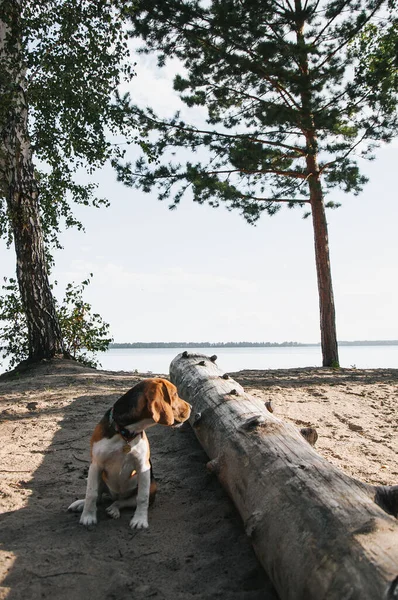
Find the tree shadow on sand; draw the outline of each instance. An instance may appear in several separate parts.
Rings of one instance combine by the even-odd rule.
[[[21,384],[29,393],[29,402],[40,400],[40,394],[50,386],[59,402],[64,390],[75,391],[77,398],[61,408],[53,404],[22,416],[6,415],[11,450],[17,434],[23,442],[27,463],[20,461],[15,471],[2,464],[15,494],[30,492],[29,498],[23,507],[3,514],[0,521],[2,560],[6,573],[1,585],[0,598],[10,600],[69,599],[143,600],[148,598],[177,600],[226,598],[230,600],[277,600],[276,594],[258,562],[246,537],[239,516],[216,479],[205,471],[207,458],[188,424],[178,430],[156,427],[149,432],[154,470],[158,483],[158,495],[149,513],[150,530],[134,532],[128,526],[132,510],[123,511],[120,520],[112,520],[105,513],[105,505],[100,507],[98,527],[87,529],[79,525],[79,516],[65,510],[74,499],[84,497],[86,475],[89,463],[89,440],[93,427],[108,407],[138,379],[132,375],[98,372],[81,368],[68,371],[59,367],[57,374],[50,364],[45,371],[33,371],[14,383],[0,382],[0,393],[6,392],[9,401],[16,394],[15,401],[21,403],[18,389]],[[51,441],[35,451],[43,456],[41,464],[30,474],[24,471],[33,450],[34,435],[46,433],[46,419],[54,419],[61,409],[63,414]]]

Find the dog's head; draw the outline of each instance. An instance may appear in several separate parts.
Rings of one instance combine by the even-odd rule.
[[[169,426],[179,426],[189,418],[192,406],[179,397],[176,386],[164,379],[160,378],[154,378],[146,381],[144,389],[144,393],[146,400],[146,407],[151,417],[156,423]]]
[[[146,426],[156,423],[171,426],[177,426],[181,424],[189,418],[191,410],[191,406],[179,397],[175,386],[167,380],[160,378],[150,378],[142,380],[122,396],[115,404],[113,408],[113,418],[119,427],[124,427],[141,422],[146,422]]]

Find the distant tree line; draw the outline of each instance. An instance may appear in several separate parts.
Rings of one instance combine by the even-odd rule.
[[[375,346],[394,345],[398,345],[398,340],[364,340],[360,341],[343,341],[339,342],[340,347],[341,346]]]
[[[213,343],[207,342],[145,342],[123,343],[111,343],[109,347],[112,348],[198,348],[219,347],[223,348],[226,347],[230,348],[241,347],[268,347],[291,346],[303,346],[314,345],[312,344],[302,344],[295,342],[284,342],[280,343],[272,342],[248,342],[243,341],[239,342],[217,342]]]
[[[303,343],[287,341],[281,343],[271,342],[248,342],[243,341],[239,342],[217,342],[213,343],[207,342],[144,342],[122,343],[110,343],[109,348],[123,349],[124,348],[206,348],[210,347],[221,348],[263,347],[297,347],[320,346],[320,343]],[[337,343],[341,346],[370,346],[393,345],[398,345],[398,340],[365,340],[361,341],[342,341]]]

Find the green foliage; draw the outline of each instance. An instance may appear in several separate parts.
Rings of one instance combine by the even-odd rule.
[[[67,286],[64,299],[62,304],[58,309],[58,315],[65,345],[65,349],[73,358],[86,365],[96,367],[101,365],[86,353],[102,352],[107,350],[112,339],[109,335],[109,325],[104,322],[98,313],[92,313],[91,305],[83,300],[83,294],[85,287],[89,285],[90,279],[88,278],[79,285],[69,284]]]
[[[20,118],[16,97],[20,85],[24,88],[24,98],[29,115],[29,137],[32,145],[34,162],[38,168],[36,174],[44,236],[47,246],[59,246],[58,235],[61,227],[82,226],[73,214],[72,203],[97,206],[108,202],[96,196],[96,183],[80,184],[76,182],[78,173],[82,171],[92,174],[109,160],[123,157],[124,151],[118,143],[128,133],[131,141],[133,122],[125,120],[125,107],[129,102],[128,96],[121,96],[118,91],[120,85],[131,80],[133,74],[125,22],[125,3],[121,0],[28,0],[20,4],[20,12],[15,19],[15,3],[1,2],[2,18],[12,29],[6,47],[8,58],[0,66],[1,95],[0,102],[0,127],[3,132],[13,118]],[[6,175],[0,168],[0,235],[12,242],[12,232],[4,205],[7,192]],[[24,81],[20,76],[21,63],[24,67]]]
[[[1,289],[3,293],[0,297],[0,355],[2,360],[9,358],[11,367],[15,366],[28,357],[28,336],[26,320],[21,301],[16,280],[12,278],[6,279]]]
[[[375,108],[379,107],[384,112],[388,114],[395,114],[397,106],[398,82],[398,18],[397,9],[393,10],[393,4],[391,4],[391,10],[388,18],[383,19],[383,27],[372,23],[368,25],[352,45],[351,54],[357,61],[356,79],[358,83],[368,93],[368,102]]]
[[[249,223],[254,223],[264,211],[273,215],[282,201],[291,207],[309,202],[310,177],[322,178],[323,195],[336,187],[350,193],[358,194],[366,182],[358,167],[358,157],[369,158],[378,140],[388,141],[397,133],[396,90],[390,86],[390,100],[383,103],[375,90],[376,82],[364,69],[368,57],[373,74],[388,45],[388,60],[379,71],[378,90],[390,85],[392,75],[388,67],[392,60],[394,43],[374,18],[382,15],[386,0],[279,1],[232,0],[203,2],[199,0],[137,0],[130,15],[133,33],[143,41],[142,53],[157,53],[160,67],[170,58],[178,58],[184,66],[174,80],[174,88],[192,112],[192,122],[181,119],[179,114],[167,119],[158,118],[152,109],[131,108],[128,113],[137,120],[151,141],[142,146],[143,154],[136,163],[114,160],[119,180],[148,192],[158,188],[159,200],[171,198],[170,208],[176,208],[185,192],[192,193],[193,201],[240,210]],[[363,34],[364,44],[375,30],[380,42],[377,53],[373,47],[364,55],[352,49]],[[197,106],[206,113],[202,127],[193,124],[198,122]],[[318,160],[317,170],[308,166],[311,155]]]
[[[97,186],[93,181],[83,184],[79,182],[79,175],[84,172],[90,176],[108,161],[123,158],[125,146],[120,144],[128,133],[130,143],[134,138],[134,119],[125,120],[129,97],[119,93],[120,86],[131,81],[133,73],[125,21],[126,11],[124,0],[25,0],[21,2],[0,0],[0,87],[0,237],[4,237],[8,244],[15,242],[18,266],[17,272],[26,315],[31,315],[28,304],[34,304],[39,317],[28,322],[30,356],[49,355],[62,346],[57,321],[45,271],[53,265],[52,249],[60,246],[58,234],[63,227],[82,226],[72,210],[73,203],[96,206],[107,205],[107,201],[97,196]],[[71,336],[71,355],[83,345],[99,349],[106,332],[98,315],[91,315],[89,308],[79,297],[80,289],[68,288],[65,307],[60,308],[66,336]],[[21,328],[17,344],[11,337],[19,319],[23,319],[19,298],[16,294],[14,299],[2,300],[3,313],[7,323],[3,331],[8,349],[17,361],[25,354],[25,328]],[[42,257],[43,245],[47,264],[37,261],[34,274],[25,249],[39,248],[38,256]],[[22,232],[26,233],[23,253],[18,240]],[[77,323],[79,310],[84,312],[79,333]],[[69,315],[67,308],[73,300],[75,309]],[[29,215],[31,228],[25,227],[24,219]],[[80,360],[86,360],[79,349]],[[37,196],[40,212],[37,216]]]
[[[88,366],[97,367],[101,364],[93,358],[93,353],[106,351],[112,339],[109,335],[109,325],[104,322],[98,313],[93,313],[91,305],[83,300],[84,289],[90,284],[90,279],[88,278],[78,285],[72,284],[67,285],[65,294],[62,304],[57,303],[57,312],[64,340],[65,350],[72,358]],[[8,279],[2,286],[3,293],[0,297],[0,351],[2,359],[9,358],[11,368],[28,358],[28,335],[26,319],[21,302],[16,279]]]

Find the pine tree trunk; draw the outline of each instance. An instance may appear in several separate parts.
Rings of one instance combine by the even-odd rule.
[[[322,348],[323,366],[333,367],[339,365],[337,338],[335,320],[335,313],[328,240],[328,233],[318,161],[318,144],[313,111],[315,103],[313,96],[312,82],[309,70],[308,53],[304,31],[304,17],[305,13],[301,0],[295,0],[297,45],[297,54],[300,67],[300,78],[302,83],[301,94],[301,122],[302,132],[306,139],[307,150],[306,159],[307,175],[312,213],[317,277],[320,313],[321,346]]]
[[[170,379],[177,387],[180,396],[193,405],[190,421],[199,440],[210,459],[207,468],[217,476],[235,503],[259,559],[282,600],[392,600],[398,598],[398,524],[395,518],[398,514],[398,486],[372,486],[350,478],[316,452],[293,425],[283,422],[271,414],[260,399],[250,395],[214,363],[216,358],[185,352],[175,357],[170,366]]]
[[[23,308],[27,318],[29,349],[29,360],[38,360],[51,357],[63,350],[62,336],[49,283],[38,201],[38,191],[35,179],[31,145],[28,133],[28,110],[24,90],[26,81],[21,49],[21,0],[1,3],[4,17],[0,24],[0,47],[2,66],[4,109],[2,116],[2,131],[0,161],[1,192],[7,203],[7,215],[9,219],[14,242],[17,261],[17,277]]]
[[[339,361],[335,317],[334,299],[332,281],[329,252],[328,231],[321,185],[319,178],[319,172],[315,157],[309,156],[307,160],[308,170],[312,174],[309,179],[310,197],[314,238],[317,278],[319,298],[321,341],[323,366],[331,367],[339,365]]]

